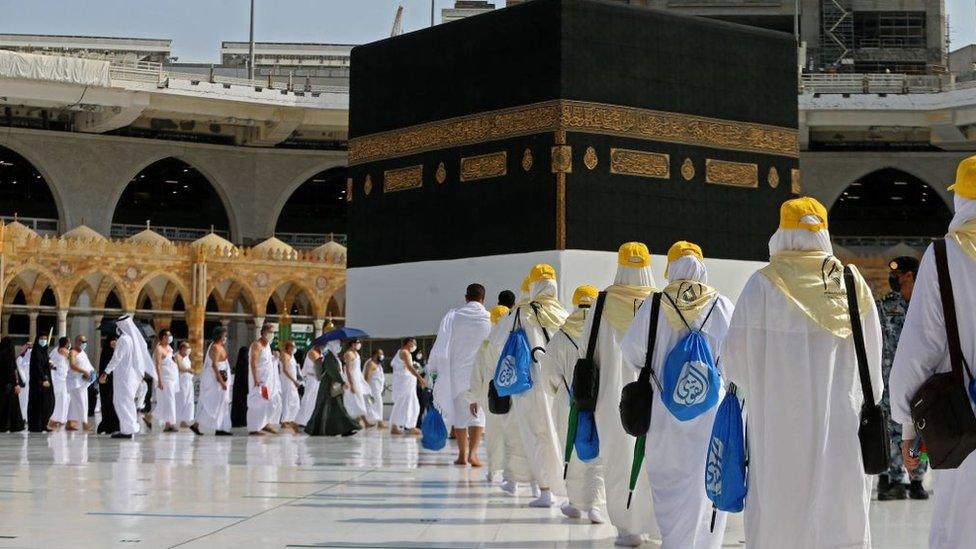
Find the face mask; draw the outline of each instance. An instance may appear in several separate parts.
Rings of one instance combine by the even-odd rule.
[[[82,352],[86,351],[88,344],[87,342],[82,342],[79,347]]]
[[[377,358],[378,363],[379,362],[381,362],[386,358],[383,355],[379,355]]]
[[[417,355],[417,359],[420,360],[423,358],[423,353],[418,353]]]
[[[167,344],[171,344],[172,343],[174,338],[173,337],[172,335],[167,335],[166,338],[166,342]]]
[[[46,348],[48,343],[46,339],[41,339],[38,341],[38,345],[42,348]]]
[[[188,356],[191,354],[191,350],[190,348],[186,348],[183,354],[184,357]]]
[[[899,276],[894,273],[890,273],[888,281],[889,282],[889,286],[893,292],[900,292],[901,288],[901,283],[899,279]]]
[[[355,350],[357,350],[357,351],[361,349],[362,345],[361,343],[356,343],[354,346]]]
[[[412,353],[416,352],[417,348],[417,346],[416,345],[412,345],[409,350],[410,353]]]

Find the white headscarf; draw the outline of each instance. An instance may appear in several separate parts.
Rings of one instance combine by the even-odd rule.
[[[614,284],[618,285],[655,287],[654,277],[650,267],[632,267],[618,264],[618,266],[614,280]]]
[[[778,229],[771,238],[769,242],[769,249],[770,255],[785,251],[817,251],[833,255],[829,231],[825,229],[814,232],[804,229]],[[807,215],[800,218],[803,223],[819,223],[824,221],[813,215]]]
[[[696,257],[692,255],[684,255],[668,264],[668,282],[684,280],[699,282],[703,284],[707,284],[707,271],[704,264]]]
[[[156,380],[156,371],[145,340],[142,333],[135,324],[131,316],[127,315],[117,319],[117,330],[120,336],[125,335],[131,338],[133,346],[132,359],[134,363],[133,368],[136,372],[144,372]]]
[[[952,232],[958,229],[969,220],[976,218],[976,200],[968,199],[956,194],[954,197],[954,207],[955,213],[948,227],[948,232]]]

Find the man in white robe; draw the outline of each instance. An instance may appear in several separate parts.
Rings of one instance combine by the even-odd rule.
[[[665,407],[660,390],[655,386],[650,428],[647,434],[645,466],[650,484],[655,517],[660,530],[663,549],[718,549],[722,544],[727,513],[718,512],[712,528],[712,505],[706,494],[704,481],[708,447],[716,411],[725,391],[719,383],[719,400],[709,409],[693,419],[681,422]],[[664,366],[668,355],[689,332],[689,326],[702,332],[716,362],[720,361],[718,354],[734,309],[732,302],[707,285],[707,275],[700,246],[680,240],[669,249],[666,273],[669,284],[664,288],[659,311],[652,365],[659,381],[664,374]],[[645,364],[650,326],[651,298],[640,309],[621,343],[624,363],[638,374]]]
[[[539,362],[544,354],[547,341],[564,322],[568,314],[556,298],[558,291],[555,268],[546,264],[538,264],[533,267],[528,276],[530,302],[519,306],[499,324],[491,339],[492,352],[499,356],[517,319],[524,330],[533,355],[530,373],[534,385],[530,390],[511,396],[511,408],[509,412],[510,429],[516,427],[531,470],[533,480],[540,490],[539,496],[528,504],[532,507],[550,507],[565,496],[565,484],[562,478],[562,458],[552,417],[551,400],[545,387],[544,376]]]
[[[131,439],[140,429],[136,403],[138,388],[143,384],[145,375],[155,376],[155,368],[143,335],[135,324],[131,316],[126,315],[117,320],[117,332],[119,336],[113,356],[101,377],[101,382],[105,383],[109,374],[113,374],[113,403],[119,419],[120,432],[112,434],[112,438]]]
[[[842,265],[832,254],[826,209],[813,198],[798,198],[782,204],[780,227],[770,240],[770,264],[749,278],[737,303],[723,347],[721,367],[727,379],[738,386],[746,407],[750,464],[744,514],[746,545],[758,549],[849,547],[870,547],[869,508],[873,478],[864,473],[858,435],[859,413],[865,398],[860,384]],[[882,340],[878,315],[870,289],[855,268],[858,299],[873,394],[866,396],[879,403],[882,395],[881,356]]]
[[[582,356],[579,350],[585,320],[600,291],[592,285],[582,285],[575,290],[572,301],[575,308],[548,344],[541,365],[548,384],[546,388],[550,393],[553,419],[556,427],[557,442],[564,455],[568,433],[571,395],[570,389],[576,364]],[[574,450],[566,471],[566,487],[568,499],[561,507],[561,511],[567,518],[582,518],[584,510],[590,523],[601,524],[605,522],[604,510],[606,502],[602,462],[600,456],[587,462],[581,461]]]
[[[396,435],[407,433],[413,435],[421,434],[416,426],[420,410],[420,405],[417,390],[418,383],[426,388],[426,382],[420,374],[413,360],[412,355],[417,349],[416,338],[408,337],[401,340],[401,347],[391,361],[391,366],[393,375],[392,386],[392,393],[393,405],[391,410],[390,419],[391,434]]]
[[[615,544],[623,546],[638,546],[646,540],[659,536],[653,512],[646,470],[641,470],[628,510],[627,506],[633,454],[636,438],[625,432],[621,423],[619,407],[623,386],[638,379],[635,371],[624,366],[620,343],[643,302],[654,289],[655,284],[650,268],[650,254],[645,244],[637,242],[627,242],[618,249],[618,267],[613,284],[606,289],[607,295],[598,330],[594,360],[599,368],[599,391],[594,415],[600,442],[600,455],[604,457],[603,462],[609,520],[617,530]],[[594,314],[586,319],[580,343],[580,354],[586,355],[591,331],[594,327]]]
[[[277,377],[270,343],[273,339],[274,333],[274,327],[270,324],[264,324],[261,330],[260,337],[250,345],[248,357],[250,370],[249,389],[247,399],[247,427],[250,435],[261,435],[265,433],[278,434],[270,425],[273,410],[272,393],[272,376]]]
[[[911,417],[910,402],[923,383],[934,374],[951,371],[947,339],[934,253],[930,246],[923,257],[915,284],[912,299],[893,364],[890,380],[890,395],[893,420],[903,425],[903,456],[910,471],[917,467],[917,459],[909,455],[909,450],[914,446],[915,430]],[[946,255],[953,291],[962,355],[971,372],[976,368],[976,155],[961,162],[953,188],[955,213],[946,236]],[[969,455],[958,469],[933,470],[934,503],[929,539],[931,549],[951,549],[976,546],[976,453]],[[967,384],[972,381],[964,374]]]
[[[458,446],[458,457],[454,464],[481,467],[477,452],[485,425],[485,415],[482,409],[476,414],[471,413],[467,394],[470,387],[471,375],[476,355],[491,328],[490,315],[484,306],[485,290],[481,284],[470,284],[465,293],[466,304],[448,312],[442,320],[435,342],[431,350],[428,369],[431,374],[436,373],[437,379],[433,388],[434,405],[443,413],[446,424],[453,426]]]

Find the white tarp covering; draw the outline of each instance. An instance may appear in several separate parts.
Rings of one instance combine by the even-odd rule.
[[[0,50],[0,78],[11,78],[52,81],[63,83],[105,87],[110,87],[110,65],[109,61],[69,57],[31,54]]]

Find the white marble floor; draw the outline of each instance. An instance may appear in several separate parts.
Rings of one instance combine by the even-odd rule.
[[[436,454],[420,449],[419,440],[371,432],[344,439],[297,437],[196,437],[187,432],[176,434],[155,433],[126,442],[99,436],[59,433],[48,435],[0,435],[0,547],[57,548],[100,547],[317,547],[350,548],[401,547],[431,548],[502,547],[612,547],[611,528],[564,519],[558,510],[527,509],[528,493],[511,498],[485,482],[482,470],[454,467],[448,449]],[[873,503],[872,524],[876,548],[924,548],[932,503],[907,502]],[[742,520],[734,519],[725,536],[725,547],[743,547]]]

